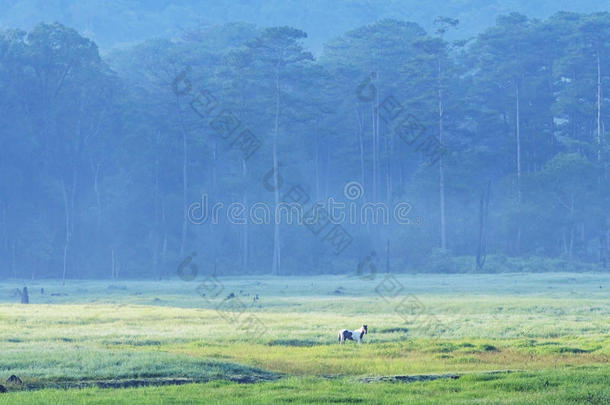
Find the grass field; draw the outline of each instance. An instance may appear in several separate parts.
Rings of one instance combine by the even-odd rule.
[[[0,383],[9,391],[0,395],[0,404],[37,404],[92,403],[106,404],[275,403],[405,403],[438,404],[453,403],[508,404],[526,403],[559,404],[563,403],[610,404],[610,274],[541,274],[447,275],[379,275],[371,281],[348,276],[292,277],[241,277],[186,281],[69,281],[65,287],[54,281],[27,281],[31,305],[18,304],[12,290],[24,286],[24,281],[0,282]],[[337,345],[337,331],[342,328],[357,329],[365,322],[370,327],[362,345]],[[23,384],[4,383],[11,374],[21,377]]]

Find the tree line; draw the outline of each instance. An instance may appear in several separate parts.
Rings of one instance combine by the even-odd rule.
[[[306,274],[355,272],[364,259],[376,258],[374,265],[381,271],[527,271],[605,269],[610,243],[608,133],[610,74],[610,13],[579,14],[562,12],[542,21],[514,13],[498,18],[495,25],[470,40],[448,41],[448,33],[460,31],[459,20],[439,17],[432,33],[409,21],[384,20],[347,32],[326,44],[322,53],[316,57],[301,44],[308,34],[293,27],[261,28],[243,23],[188,28],[179,40],[152,40],[101,56],[95,43],[62,24],[39,24],[29,32],[7,29],[0,34],[0,272],[5,277],[145,277],[158,279],[175,275],[177,267],[188,255],[202,274]],[[347,236],[339,250],[329,235],[298,224],[217,221],[198,224],[189,219],[189,210],[205,195],[211,202],[264,204],[274,208],[297,190],[311,202],[333,200],[356,204],[409,205],[409,223],[342,223],[340,228]],[[435,154],[404,139],[416,132],[439,145]],[[357,199],[345,194],[349,182],[362,187]]]

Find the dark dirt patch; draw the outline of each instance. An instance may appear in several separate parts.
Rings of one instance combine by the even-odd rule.
[[[560,347],[558,351],[560,352],[558,353],[576,353],[574,354],[590,353],[591,351],[592,350],[580,349],[582,348],[564,347]]]
[[[180,385],[196,383],[204,383],[217,380],[222,380],[234,382],[242,384],[252,384],[261,382],[277,380],[282,377],[275,375],[264,376],[256,375],[229,375],[231,376],[208,377],[198,378],[174,377],[136,378],[118,379],[96,380],[63,381],[27,383],[19,387],[15,387],[9,390],[12,391],[27,391],[52,388],[53,389],[80,389],[93,387],[114,389],[153,386]],[[5,391],[0,392],[5,392],[9,391],[5,388],[1,386]]]
[[[390,328],[380,329],[379,333],[395,333],[399,332],[408,333],[409,329],[404,327],[393,327],[395,328]]]
[[[315,346],[320,344],[316,341],[310,340],[284,339],[275,339],[277,340],[272,340],[267,343],[268,346],[282,346],[305,347],[310,347]]]
[[[419,374],[421,375],[408,375],[386,376],[369,377],[360,379],[360,382],[365,383],[390,382],[396,382],[409,383],[423,381],[430,381],[440,379],[458,379],[467,374]],[[500,370],[496,371],[492,371],[469,373],[468,374],[476,374],[489,375],[514,372],[511,370]]]
[[[455,374],[441,374],[437,375],[405,375],[389,376],[369,377],[359,380],[364,383],[385,382],[403,382],[408,383],[420,381],[429,381],[439,379],[459,379],[461,375]]]

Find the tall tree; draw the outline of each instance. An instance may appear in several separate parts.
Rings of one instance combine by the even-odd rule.
[[[274,203],[276,207],[280,204],[279,161],[278,141],[283,123],[282,118],[284,106],[283,94],[285,94],[284,81],[289,79],[293,75],[298,74],[298,70],[307,62],[313,61],[312,54],[304,50],[301,41],[308,36],[305,32],[289,27],[275,27],[264,30],[259,37],[246,45],[253,56],[253,64],[256,68],[268,73],[266,87],[273,101],[272,156],[273,182]],[[273,249],[272,272],[277,275],[281,274],[281,249],[280,226],[279,221],[274,221],[274,236]]]

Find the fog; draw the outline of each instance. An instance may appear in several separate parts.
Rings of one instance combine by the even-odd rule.
[[[606,271],[610,245],[610,17],[608,1],[512,1],[392,2],[370,1],[304,2],[194,1],[101,2],[0,0],[0,276],[4,279],[187,279],[202,275],[292,275],[390,273],[484,273],[564,271]]]

